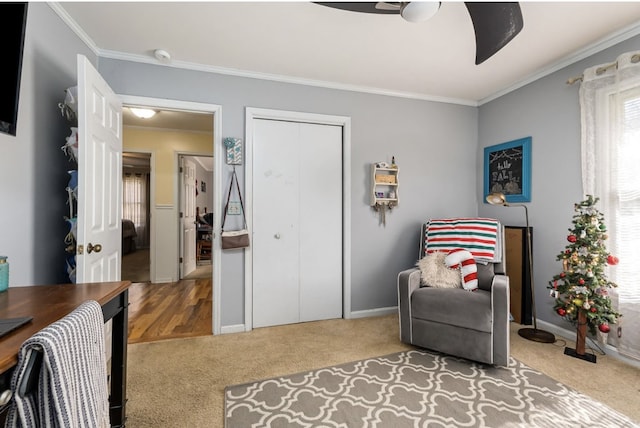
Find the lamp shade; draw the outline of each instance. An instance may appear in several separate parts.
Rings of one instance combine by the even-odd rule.
[[[424,22],[432,18],[439,9],[440,5],[440,2],[419,1],[413,1],[411,2],[403,3],[400,12],[401,16],[407,21],[415,23]]]
[[[503,193],[495,192],[486,196],[486,200],[489,204],[496,205],[507,205],[506,197]]]

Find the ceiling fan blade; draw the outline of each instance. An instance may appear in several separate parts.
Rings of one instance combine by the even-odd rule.
[[[314,2],[317,4],[348,11],[369,13],[382,14],[399,14],[400,10],[399,8],[378,8],[377,6],[379,2]]]
[[[519,3],[515,2],[498,2],[494,3],[486,2],[464,2],[472,19],[476,40],[476,59],[475,64],[479,65],[495,54],[512,40],[523,29],[523,19]]]
[[[401,6],[400,2],[383,2],[381,1],[376,3],[375,8],[379,10],[386,10],[399,11],[401,7]]]

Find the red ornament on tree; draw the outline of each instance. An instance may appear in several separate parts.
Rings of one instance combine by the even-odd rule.
[[[593,313],[597,312],[597,308],[594,306],[593,305],[590,309],[591,312]]]
[[[611,255],[610,254],[607,258],[607,263],[610,265],[616,265],[620,262],[619,261],[618,257]]]
[[[580,285],[584,285],[585,284],[585,280],[582,278],[580,278],[578,282]]]
[[[563,316],[567,315],[566,314],[566,310],[563,308],[558,308],[557,311],[558,315]]]
[[[598,328],[599,328],[600,331],[604,333],[608,333],[610,330],[610,328],[608,324],[600,324]]]
[[[577,239],[577,237],[575,235],[571,234],[569,236],[568,234],[567,240],[570,242],[575,243]]]

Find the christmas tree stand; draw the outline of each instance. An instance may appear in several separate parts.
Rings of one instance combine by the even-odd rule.
[[[565,349],[564,354],[587,361],[594,363],[596,363],[596,356],[593,354],[589,354],[585,353],[586,330],[587,326],[587,320],[585,310],[580,309],[578,315],[578,324],[576,342],[576,347],[575,349],[567,347]]]

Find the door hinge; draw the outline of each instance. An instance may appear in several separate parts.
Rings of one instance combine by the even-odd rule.
[[[179,214],[179,218],[183,218],[183,212],[180,212]]]
[[[179,259],[179,263],[183,263],[183,259],[181,256]]]
[[[181,165],[179,168],[179,172],[182,173],[183,172],[183,168]]]

